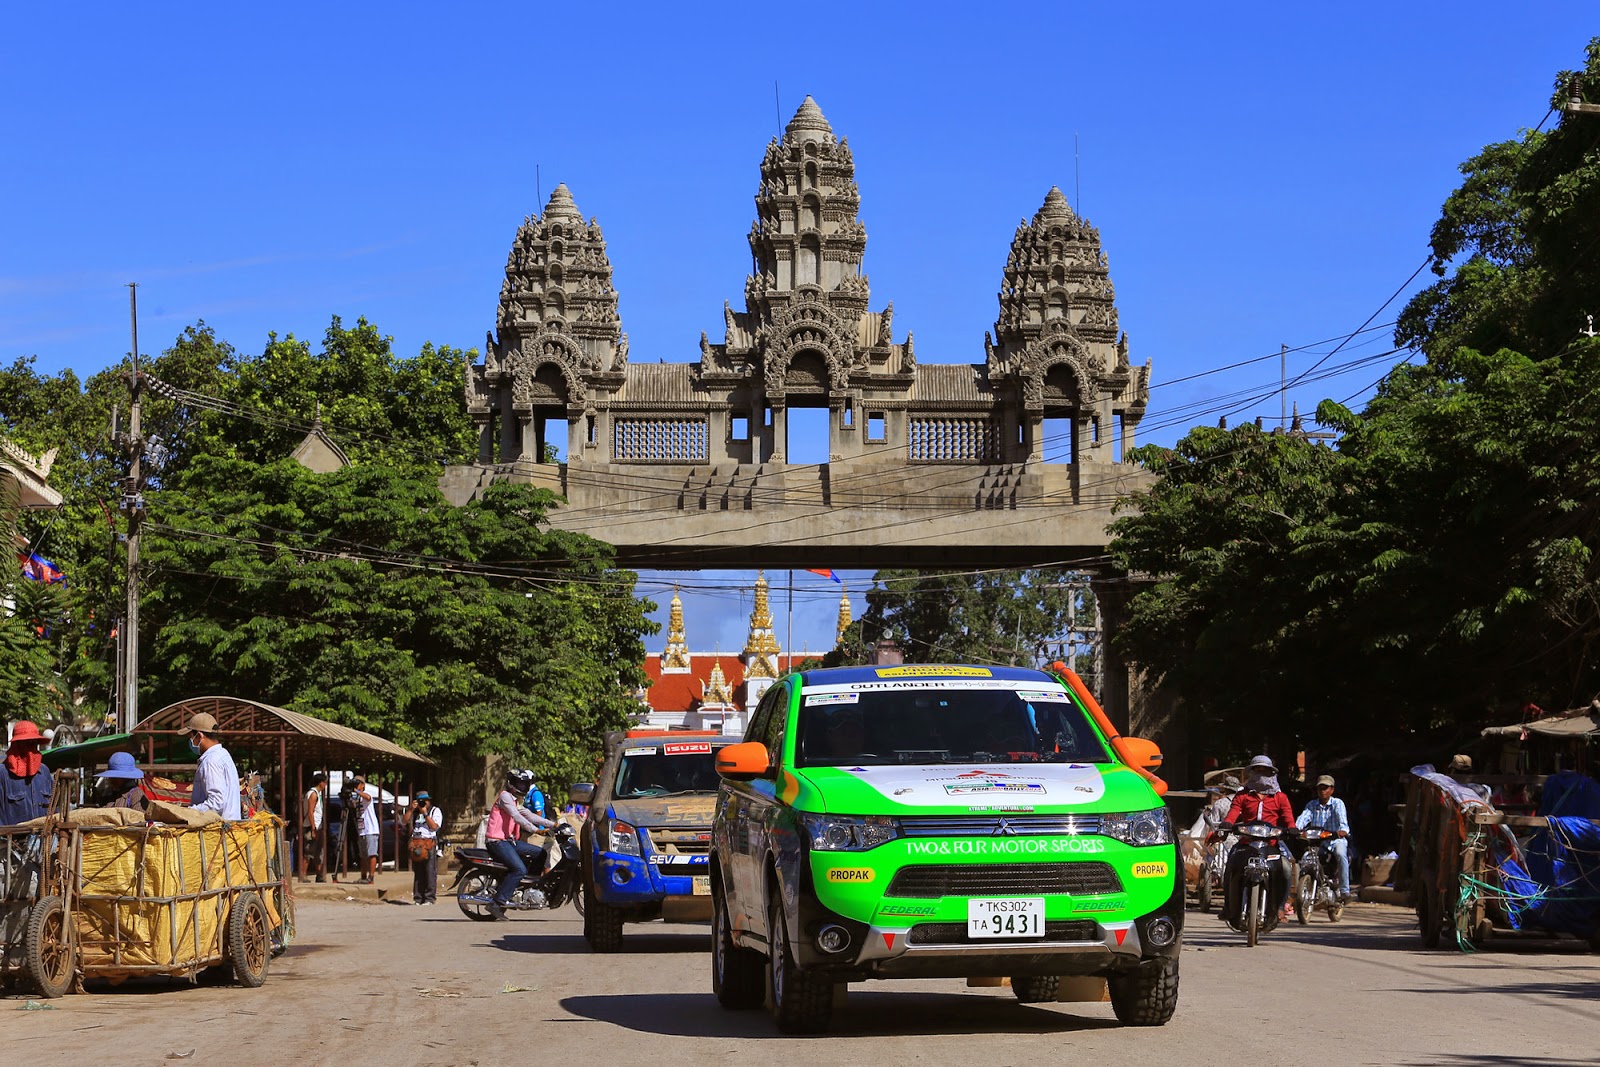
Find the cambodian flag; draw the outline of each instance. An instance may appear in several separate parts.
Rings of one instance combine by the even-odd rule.
[[[807,568],[807,573],[816,574],[831,579],[837,583],[841,583],[841,579],[830,569],[813,569]]]
[[[17,555],[23,575],[31,580],[48,583],[64,580],[63,572],[51,562],[34,553],[24,556],[20,551]]]

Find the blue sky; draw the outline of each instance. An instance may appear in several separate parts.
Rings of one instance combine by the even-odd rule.
[[[606,231],[633,361],[696,359],[701,329],[720,340],[723,300],[740,303],[761,150],[808,92],[855,149],[874,307],[893,299],[897,331],[914,330],[922,362],[979,362],[1011,234],[1054,183],[1101,231],[1134,361],[1153,360],[1155,388],[1140,438],[1171,443],[1193,422],[1215,422],[1228,393],[1273,389],[1278,359],[1164,387],[1164,383],[1294,346],[1288,374],[1303,371],[1369,318],[1424,261],[1428,231],[1464,157],[1542,121],[1555,71],[1580,65],[1595,6],[1554,0],[1531,10],[1490,3],[1146,5],[984,4],[943,11],[933,5],[460,5],[23,5],[9,12],[0,51],[0,90],[7,101],[0,197],[10,210],[0,242],[0,362],[34,355],[40,370],[92,373],[128,351],[127,281],[140,282],[140,349],[157,352],[198,319],[245,353],[261,351],[269,331],[319,339],[332,315],[369,318],[408,355],[426,342],[478,348],[493,318],[507,250],[517,225],[560,180]],[[703,576],[726,588],[686,596],[695,647],[743,645],[751,575]],[[838,587],[821,578],[796,601],[795,643],[831,643]],[[1321,399],[1365,396],[1388,360],[1289,391],[1304,412]],[[1389,331],[1354,338],[1329,365],[1383,353]],[[1229,417],[1277,417],[1275,394]]]

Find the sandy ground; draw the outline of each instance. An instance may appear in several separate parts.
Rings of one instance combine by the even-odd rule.
[[[590,955],[575,912],[527,913],[497,925],[471,922],[444,896],[434,907],[365,902],[302,901],[297,943],[274,963],[260,990],[148,980],[112,988],[101,983],[33,1011],[17,996],[0,999],[0,1042],[7,1065],[229,1063],[433,1065],[574,1063],[719,1064],[757,1056],[765,1062],[796,1054],[818,1063],[1034,1065],[1062,1058],[1095,1065],[1185,1063],[1476,1065],[1600,1063],[1600,958],[1577,943],[1506,946],[1470,955],[1420,951],[1406,911],[1381,905],[1352,905],[1343,924],[1280,928],[1253,951],[1211,916],[1189,914],[1178,1015],[1163,1029],[1122,1028],[1103,1004],[1018,1005],[1005,989],[969,989],[960,981],[873,983],[852,987],[828,1037],[791,1038],[778,1035],[764,1012],[728,1013],[709,993],[708,937],[704,926],[629,926],[621,955]]]

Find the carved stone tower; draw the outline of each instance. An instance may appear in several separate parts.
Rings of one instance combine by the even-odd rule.
[[[594,412],[587,407],[588,380],[620,384],[626,369],[628,341],[620,329],[617,292],[612,285],[612,270],[601,229],[594,219],[585,222],[564,182],[555,188],[542,215],[525,220],[514,238],[500,295],[495,334],[487,337],[482,377],[469,376],[468,407],[480,429],[479,462],[543,462],[546,423],[572,422]],[[498,420],[498,457],[494,424]]]
[[[1133,431],[1148,402],[1149,367],[1130,370],[1126,334],[1120,334],[1107,258],[1101,247],[1099,230],[1074,214],[1059,188],[1052,187],[1032,220],[1018,225],[1005,265],[993,338],[985,336],[986,363],[991,381],[1013,380],[1022,393],[1022,444],[1028,460],[1054,459],[1112,461],[1113,418],[1122,418],[1123,450],[1133,446]],[[1049,420],[1068,420],[1071,432],[1048,435]]]

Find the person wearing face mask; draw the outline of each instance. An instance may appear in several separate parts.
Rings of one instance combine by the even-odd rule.
[[[0,826],[17,825],[45,815],[48,811],[53,788],[52,772],[43,765],[41,752],[46,740],[34,722],[23,720],[13,723],[0,774]]]
[[[185,729],[189,736],[189,746],[198,756],[190,805],[192,809],[217,811],[223,820],[236,821],[242,818],[239,775],[233,759],[217,737],[217,722],[211,714],[201,712],[190,719]]]
[[[1291,833],[1295,828],[1295,815],[1289,800],[1279,787],[1276,768],[1268,755],[1257,755],[1250,763],[1243,788],[1234,795],[1227,813],[1213,835],[1231,831],[1238,822],[1263,822]],[[1239,923],[1242,897],[1242,875],[1247,853],[1243,848],[1235,847],[1227,861],[1225,880],[1225,903],[1219,917],[1231,924]],[[1285,905],[1289,883],[1289,864],[1287,856],[1283,856],[1269,887],[1268,916],[1274,916]]]

